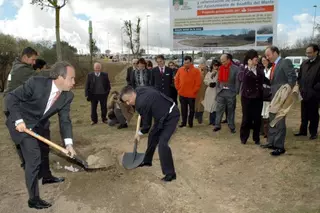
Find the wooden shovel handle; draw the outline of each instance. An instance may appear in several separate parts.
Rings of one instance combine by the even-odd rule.
[[[136,133],[137,134],[138,134],[140,127],[141,120],[141,116],[140,113],[137,120]]]
[[[61,152],[62,152],[67,155],[69,154],[68,150],[58,145],[43,137],[32,131],[28,129],[25,129],[25,132],[28,134],[41,141],[56,149]]]

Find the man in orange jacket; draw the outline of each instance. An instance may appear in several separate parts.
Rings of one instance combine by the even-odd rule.
[[[175,86],[178,92],[181,106],[182,124],[178,127],[185,127],[187,123],[187,117],[188,119],[188,124],[191,129],[193,126],[193,122],[195,110],[195,99],[200,88],[201,84],[201,75],[200,70],[199,70],[193,66],[192,62],[192,58],[189,56],[185,56],[184,61],[184,66],[180,68],[179,69],[175,77]],[[188,115],[188,105],[189,107],[189,118]]]

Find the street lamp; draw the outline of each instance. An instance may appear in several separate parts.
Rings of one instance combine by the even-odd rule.
[[[107,37],[108,45],[108,49],[110,52],[109,41],[109,37],[110,33],[107,33]]]
[[[121,17],[120,22],[120,27],[121,41],[121,55],[123,55],[123,29],[122,22],[123,24],[123,20]]]
[[[149,15],[145,16],[147,17],[147,53],[149,56],[149,48],[148,35],[148,18],[151,16]]]
[[[316,22],[316,15],[317,5],[312,6],[315,8],[314,17],[313,30],[312,35],[312,39],[314,39],[314,35],[316,26],[315,20]]]

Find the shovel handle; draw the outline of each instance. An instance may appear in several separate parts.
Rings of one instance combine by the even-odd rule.
[[[140,127],[141,120],[141,116],[140,113],[137,120],[136,133],[137,134],[138,134]]]
[[[67,155],[69,154],[68,150],[58,145],[43,137],[39,135],[31,130],[27,129],[23,130],[28,134],[41,141],[58,150],[61,152],[62,152]]]

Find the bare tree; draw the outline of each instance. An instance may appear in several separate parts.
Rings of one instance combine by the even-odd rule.
[[[139,55],[140,51],[140,37],[141,25],[141,20],[138,16],[136,26],[133,26],[131,20],[127,20],[124,22],[124,26],[125,32],[128,37],[129,41],[127,44],[128,46],[131,50],[132,54],[136,57]]]
[[[60,37],[60,9],[64,7],[66,5],[67,1],[68,0],[60,0],[62,1],[56,0],[31,0],[31,4],[40,6],[42,10],[43,9],[46,7],[49,8],[53,8],[55,11],[55,21],[56,27],[55,25],[56,31],[56,46],[57,60],[60,61],[62,60],[61,44]],[[58,3],[61,2],[60,4]]]

